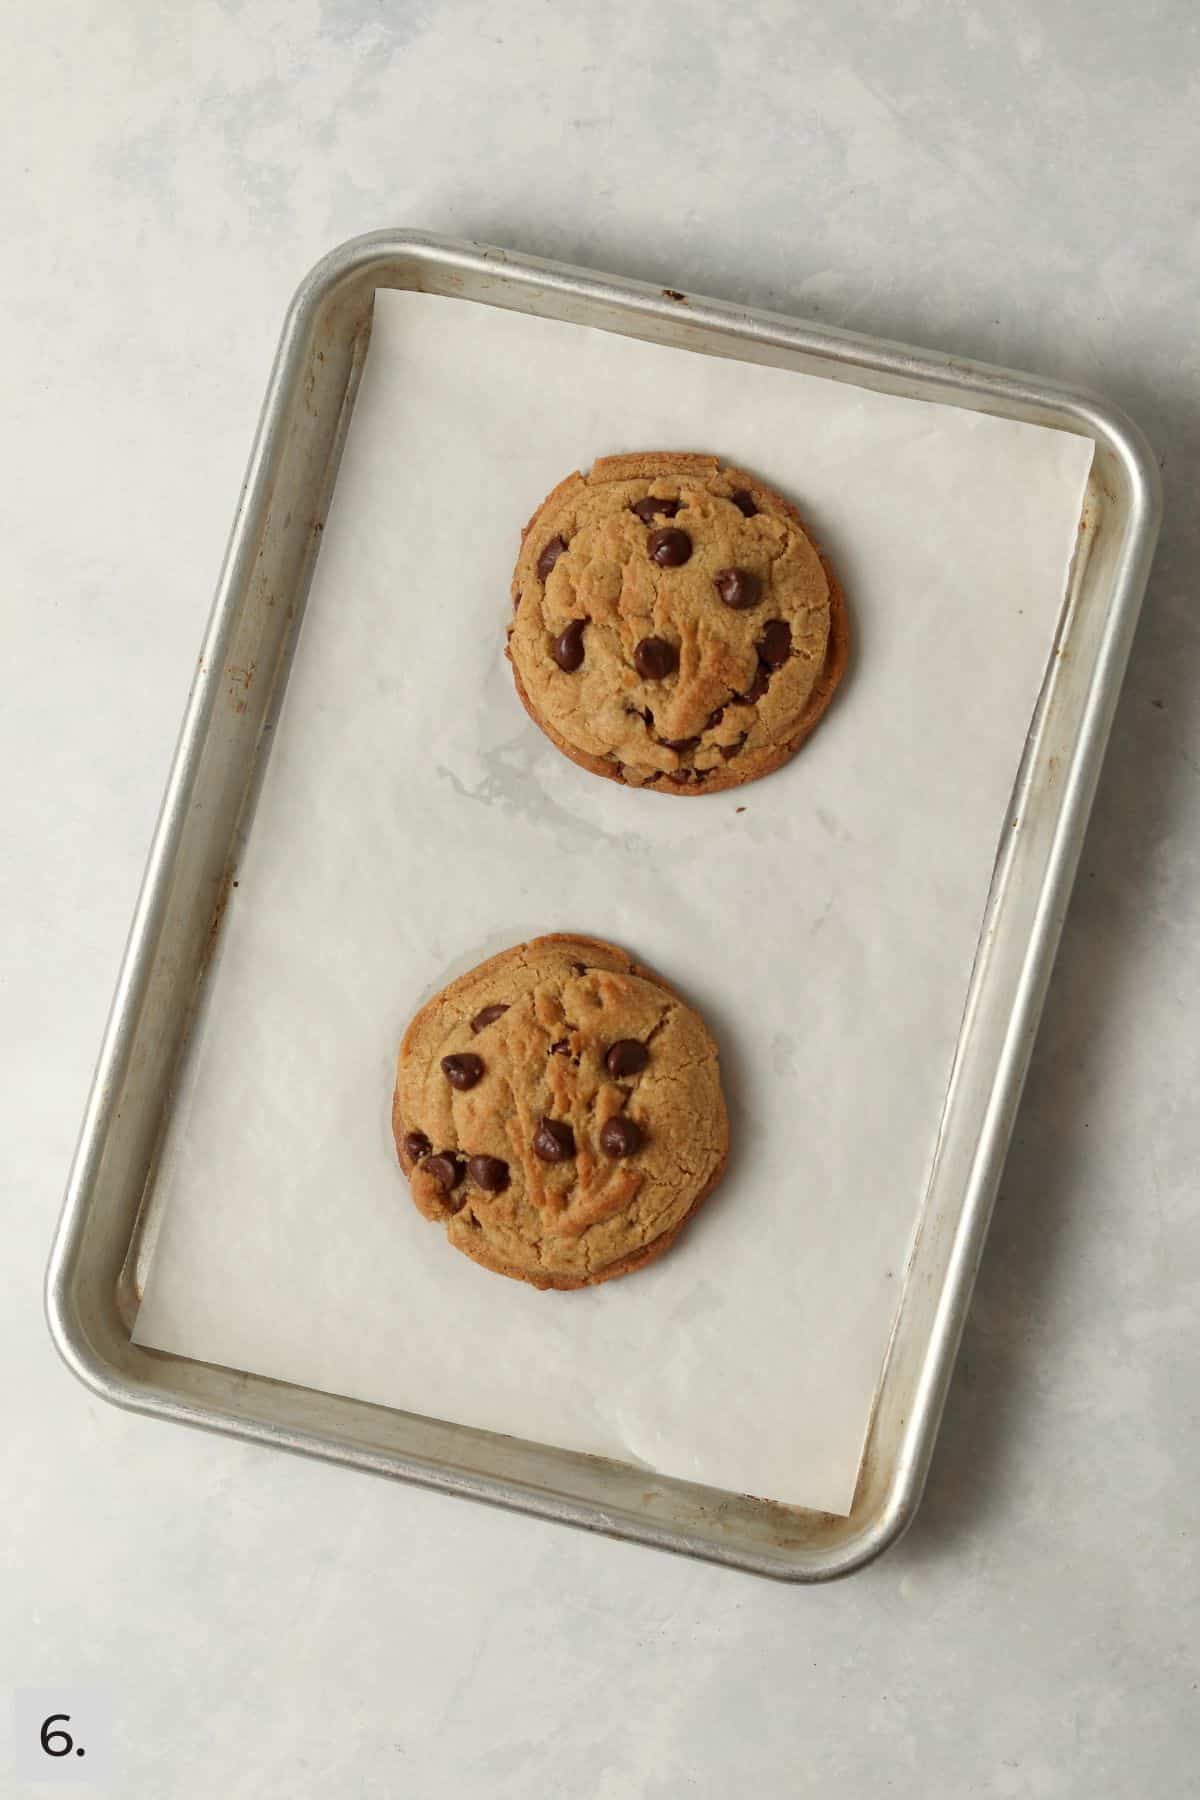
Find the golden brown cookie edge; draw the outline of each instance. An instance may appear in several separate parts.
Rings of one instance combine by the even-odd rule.
[[[471,1248],[452,1239],[448,1240],[452,1247],[489,1271],[521,1281],[541,1291],[578,1291],[636,1271],[659,1258],[669,1250],[705,1199],[709,1197],[721,1179],[728,1161],[728,1113],[724,1115],[725,1141],[721,1159],[708,1183],[695,1198],[687,1213],[671,1227],[638,1250],[620,1258],[583,1278],[541,1275],[479,1254]]]
[[[437,991],[413,1016],[400,1043],[391,1112],[393,1139],[402,1172],[408,1180],[413,1168],[403,1151],[403,1138],[409,1128],[402,1115],[400,1093],[401,1066],[411,1039],[434,1006],[505,963],[515,954],[548,946],[580,946],[593,955],[598,952],[615,960],[619,970],[650,982],[696,1015],[713,1045],[714,1053],[720,1055],[706,1019],[675,986],[648,965],[639,962],[628,952],[606,940],[575,933],[548,933],[498,952]],[[716,1088],[721,1104],[722,1155],[711,1176],[681,1219],[646,1245],[583,1278],[548,1276],[485,1256],[447,1236],[448,1243],[478,1265],[544,1291],[577,1291],[635,1271],[664,1254],[719,1182],[728,1163],[729,1143],[728,1110],[719,1081]],[[410,1183],[410,1197],[416,1210],[433,1222],[448,1223],[449,1216],[427,1213],[419,1203]]]
[[[743,485],[754,496],[767,498],[791,518],[815,549],[829,584],[830,627],[825,666],[793,736],[785,743],[744,757],[735,774],[733,762],[700,782],[677,783],[666,780],[627,783],[619,761],[592,756],[567,742],[536,709],[507,646],[505,652],[520,703],[533,723],[568,760],[587,771],[632,789],[683,797],[701,797],[736,788],[776,772],[797,754],[827,711],[849,663],[851,636],[844,592],[831,562],[795,505],[764,482],[734,464],[722,468],[718,458],[699,453],[646,452],[597,458],[588,478],[576,470],[548,493],[521,531],[521,550],[541,515],[575,486],[597,480],[653,479],[670,474],[720,474]],[[514,609],[520,600],[520,553],[509,590]]]

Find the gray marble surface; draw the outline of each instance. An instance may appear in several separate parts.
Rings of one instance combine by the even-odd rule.
[[[1198,567],[1200,33],[1190,4],[804,5],[377,4],[348,0],[154,6],[61,0],[12,18],[3,80],[5,389],[2,962],[3,1418],[0,1686],[104,1689],[114,1713],[114,1794],[165,1800],[266,1795],[573,1797],[976,1795],[1041,1799],[1196,1792],[1196,1399],[1200,769]],[[299,275],[331,243],[385,223],[422,225],[1073,379],[1126,406],[1157,447],[1167,492],[1163,536],[926,1501],[908,1539],[871,1570],[834,1589],[798,1591],[117,1414],[89,1397],[56,1362],[40,1314],[43,1263],[168,759],[284,304]]]

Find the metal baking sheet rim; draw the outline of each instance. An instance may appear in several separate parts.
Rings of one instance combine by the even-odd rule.
[[[904,1533],[921,1496],[1157,536],[1162,503],[1156,461],[1136,426],[1097,397],[1054,382],[423,232],[394,230],[357,238],[328,254],[301,283],[284,325],[131,928],[47,1272],[46,1305],[51,1334],[68,1367],[98,1396],[132,1410],[251,1439],[785,1580],[818,1582],[860,1569]],[[367,346],[374,290],[412,287],[1039,423],[1091,437],[1097,447],[1063,617],[1004,823],[928,1188],[874,1405],[854,1505],[846,1519],[666,1479],[637,1469],[145,1349],[131,1342],[143,1270],[153,1247],[153,1168],[180,1058],[265,759],[259,755],[276,715]]]

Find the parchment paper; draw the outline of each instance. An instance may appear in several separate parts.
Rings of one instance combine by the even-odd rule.
[[[1064,434],[429,296],[379,293],[372,345],[252,836],[229,907],[160,1173],[167,1209],[136,1331],[139,1342],[444,1418],[625,1460],[715,1486],[845,1513],[923,1193],[997,842],[1064,591],[1092,445]],[[627,791],[573,767],[521,712],[501,650],[519,528],[555,482],[600,454],[644,448],[706,450],[755,470],[797,501],[837,562],[857,643],[852,671],[831,713],[793,765],[764,782],[701,800]],[[412,1208],[388,1133],[394,1054],[410,1013],[447,979],[514,941],[558,928],[610,937],[657,967],[706,1013],[721,1045],[734,1145],[726,1179],[666,1259],[595,1291],[546,1295],[475,1268]]]

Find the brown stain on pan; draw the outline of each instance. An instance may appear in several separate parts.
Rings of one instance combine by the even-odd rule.
[[[232,664],[227,665],[226,672],[230,682],[229,694],[233,711],[240,714],[245,711],[248,694],[256,674],[256,662],[252,658],[245,667]]]
[[[234,865],[230,863],[225,868],[218,883],[214,908],[200,961],[201,971],[206,970],[214,953],[219,932],[230,896],[231,888],[235,884],[233,878]]]

